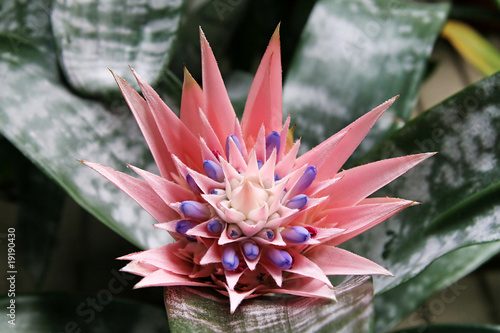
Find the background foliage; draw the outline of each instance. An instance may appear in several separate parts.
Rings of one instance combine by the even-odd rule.
[[[66,193],[110,228],[139,248],[148,248],[169,242],[171,237],[151,227],[153,219],[111,184],[76,161],[80,159],[95,161],[126,172],[125,162],[154,171],[155,166],[143,139],[106,67],[129,79],[129,64],[153,85],[173,109],[178,109],[183,63],[201,83],[197,26],[202,26],[213,48],[237,112],[241,112],[256,66],[276,25],[281,22],[284,93],[284,113],[290,113],[305,147],[312,147],[380,103],[397,94],[402,96],[374,128],[349,162],[350,166],[379,159],[426,151],[439,151],[438,155],[384,189],[381,193],[421,201],[424,205],[412,208],[346,244],[349,249],[378,262],[395,274],[396,278],[375,278],[375,330],[385,331],[393,327],[435,292],[459,279],[500,251],[499,212],[499,183],[500,75],[494,74],[453,96],[415,118],[411,117],[415,108],[421,83],[430,70],[429,59],[433,46],[449,16],[464,20],[480,16],[486,24],[498,18],[498,12],[475,7],[468,11],[459,5],[381,0],[256,1],[240,0],[133,1],[129,0],[95,1],[5,0],[0,6],[0,74],[3,80],[0,92],[0,151],[4,157],[0,162],[0,183],[3,196],[19,205],[20,212],[16,226],[19,248],[24,254],[26,266],[35,281],[42,282],[55,244]],[[27,318],[41,306],[46,307],[49,326],[60,329],[61,323],[50,316],[52,297],[31,296],[18,300],[25,305]],[[482,39],[474,59],[486,59],[491,74],[499,71],[495,49]],[[109,311],[102,314],[106,321],[120,320],[121,303],[110,302]],[[465,50],[474,50],[474,36],[467,35]],[[127,317],[135,325],[145,322],[143,316]],[[446,37],[454,42],[463,40],[452,30]],[[151,321],[166,325],[160,311]],[[78,307],[78,299],[69,298],[69,308]]]

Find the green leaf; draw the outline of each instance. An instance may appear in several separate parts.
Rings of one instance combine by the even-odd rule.
[[[185,0],[183,18],[179,29],[177,47],[175,54],[170,67],[177,74],[182,77],[182,68],[185,65],[196,80],[201,77],[201,61],[199,41],[199,28],[201,27],[206,35],[215,54],[217,61],[222,64],[228,61],[223,56],[223,51],[227,48],[233,33],[237,26],[240,22],[250,1],[248,0],[227,1],[223,0]]]
[[[135,81],[129,67],[133,67],[146,81],[152,84],[158,82],[162,77],[164,67],[168,64],[174,50],[173,43],[176,37],[180,19],[182,1],[158,2],[134,2],[117,0],[109,1],[90,1],[75,0],[73,1],[56,1],[51,15],[52,25],[61,65],[66,78],[72,87],[82,94],[96,96],[117,95],[119,91],[107,68],[111,69],[130,82]]]
[[[171,332],[203,332],[207,331],[226,332],[249,332],[265,330],[267,332],[336,332],[340,331],[351,332],[369,332],[371,325],[373,286],[369,277],[354,277],[347,280],[336,288],[337,302],[317,298],[282,296],[271,296],[255,298],[250,301],[243,301],[233,315],[229,315],[229,303],[228,298],[219,294],[213,290],[204,288],[174,287],[166,288],[165,300]]]
[[[304,30],[284,85],[284,112],[292,114],[292,121],[298,124],[296,132],[302,139],[305,148],[310,149],[373,108],[395,95],[402,94],[398,101],[375,126],[355,153],[360,156],[392,130],[408,119],[416,104],[419,88],[433,44],[446,18],[449,8],[447,4],[430,4],[384,0],[369,1],[365,0],[321,0],[315,5]]]
[[[3,332],[24,332],[28,333],[37,332],[87,332],[91,333],[106,332],[136,333],[145,332],[168,332],[168,324],[164,309],[141,303],[118,299],[114,298],[110,290],[104,289],[96,295],[82,295],[56,294],[29,296],[19,296],[0,299],[0,305],[7,317],[3,319]],[[13,312],[9,308],[13,299],[14,301],[15,326],[6,321],[14,319],[8,316]]]
[[[386,292],[379,294],[375,297],[375,332],[387,332],[425,302],[430,297],[435,293],[443,289],[441,293],[444,304],[448,304],[455,301],[467,287],[459,284],[453,284],[461,277],[471,272],[500,251],[500,241],[490,243],[468,246],[449,253],[439,258],[428,266],[425,270],[413,278]],[[423,324],[421,319],[410,318],[410,323],[417,325]]]
[[[444,325],[436,325],[412,328],[395,331],[394,333],[491,333],[500,332],[500,326],[487,325],[467,324],[462,325],[456,324],[448,324]]]
[[[442,31],[442,36],[448,40],[462,57],[473,65],[479,71],[485,76],[489,76],[499,71],[500,71],[500,53],[497,48],[470,26],[462,22],[451,20],[449,20]]]
[[[28,44],[20,44],[15,52],[5,38],[0,38],[0,73],[6,73],[10,83],[0,90],[0,130],[14,145],[56,182],[82,206],[92,213],[112,229],[128,240],[140,247],[149,248],[164,244],[172,238],[165,233],[159,232],[152,227],[154,219],[113,185],[96,173],[79,163],[76,159],[83,159],[104,164],[124,170],[126,162],[131,162],[143,168],[152,170],[156,168],[142,136],[127,106],[121,101],[106,107],[102,104],[77,97],[63,85],[58,75],[57,65],[51,56]]]
[[[35,43],[40,46],[47,46],[46,44],[52,45],[52,36],[50,22],[51,9],[52,5],[52,0],[33,0],[29,1],[9,0],[3,0],[0,5],[0,32],[6,36],[10,45],[15,51],[19,44],[28,42]]]
[[[443,255],[465,246],[500,240],[500,164],[499,130],[500,126],[500,73],[465,89],[415,119],[380,145],[366,160],[376,160],[426,151],[435,151],[439,153],[415,168],[404,176],[385,187],[377,196],[386,195],[420,201],[423,205],[409,208],[388,221],[346,243],[347,247],[355,253],[368,257],[390,270],[396,276],[376,278],[375,283],[376,294],[389,290],[414,277],[432,262]]]

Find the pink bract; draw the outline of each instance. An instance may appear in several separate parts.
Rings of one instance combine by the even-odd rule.
[[[213,53],[201,31],[203,90],[186,70],[179,119],[160,98],[155,91],[134,72],[143,94],[143,98],[119,76],[113,74],[142,131],[158,167],[161,176],[130,166],[143,180],[138,179],[99,164],[83,162],[104,176],[135,200],[159,222],[156,226],[169,232],[176,239],[174,243],[118,258],[132,261],[122,269],[144,277],[135,287],[166,286],[178,285],[213,288],[230,298],[230,312],[234,312],[243,299],[269,293],[278,293],[335,299],[334,289],[327,275],[341,275],[390,274],[387,270],[364,258],[337,247],[344,242],[376,225],[416,202],[393,198],[366,198],[433,154],[420,154],[384,160],[339,172],[340,168],[386,109],[395,101],[396,97],[388,100],[305,154],[297,158],[300,140],[290,144],[288,139],[290,116],[282,123],[282,84],[279,33],[276,29],[257,71],[249,93],[241,123],[235,115]]]

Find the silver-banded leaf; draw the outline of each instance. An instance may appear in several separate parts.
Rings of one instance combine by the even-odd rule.
[[[48,44],[52,47],[52,36],[50,24],[50,19],[52,4],[53,0],[33,0],[29,1],[9,0],[3,0],[0,4],[0,33],[6,36],[11,46],[15,51],[19,44],[26,43],[35,43],[39,46],[44,47]]]
[[[456,324],[439,324],[441,325],[420,326],[396,331],[393,333],[458,333],[496,333],[500,332],[500,326],[492,325],[468,324],[462,324],[464,325]]]
[[[296,133],[298,137],[302,137],[303,148],[310,149],[356,119],[391,97],[401,94],[400,98],[386,113],[370,132],[356,152],[355,156],[360,156],[395,128],[401,126],[409,117],[416,104],[420,83],[435,40],[447,16],[449,6],[443,3],[435,4],[386,0],[320,0],[316,4],[308,20],[285,81],[284,90],[284,112],[292,114],[292,121],[297,124]]]
[[[391,219],[351,240],[345,244],[351,251],[370,258],[388,269],[394,274],[395,278],[381,277],[374,278],[376,294],[389,290],[412,278],[441,256],[465,246],[500,240],[500,101],[500,73],[465,89],[413,120],[383,143],[366,158],[364,162],[426,151],[435,151],[439,153],[415,168],[399,179],[386,186],[377,196],[386,195],[419,201],[423,205],[408,208]]]
[[[133,67],[148,83],[153,84],[160,80],[165,66],[167,65],[174,51],[173,43],[175,39],[180,20],[182,1],[156,0],[138,1],[126,0],[93,0],[89,1],[77,0],[61,0],[55,2],[51,18],[52,26],[62,69],[70,85],[81,94],[95,96],[105,96],[119,91],[107,68],[111,69],[130,82],[135,82],[128,66]]]
[[[79,203],[112,229],[131,242],[142,248],[149,248],[164,244],[172,239],[167,233],[159,232],[151,225],[156,222],[152,217],[108,181],[76,160],[83,159],[108,165],[126,172],[126,163],[130,162],[151,171],[156,169],[150,153],[140,132],[127,106],[122,101],[107,107],[100,103],[83,99],[75,95],[64,86],[60,79],[54,57],[29,44],[20,44],[15,52],[5,38],[0,38],[0,73],[5,73],[9,78],[9,84],[0,89],[0,130],[2,134]]]
[[[188,68],[193,77],[201,82],[201,60],[199,38],[199,28],[201,27],[210,43],[212,49],[221,68],[224,74],[226,67],[224,65],[228,60],[223,51],[227,49],[232,36],[237,27],[241,22],[250,1],[248,0],[233,0],[229,1],[215,0],[185,0],[184,5],[183,18],[179,28],[177,48],[170,67],[179,77],[183,77],[182,69],[184,65]]]
[[[475,245],[464,247],[440,257],[419,274],[413,278],[386,292],[379,294],[375,297],[375,332],[386,332],[390,330],[420,306],[435,293],[441,291],[442,299],[446,305],[460,298],[467,286],[455,283],[458,279],[471,272],[493,256],[500,252],[500,242],[495,242]],[[421,325],[426,324],[423,319],[411,316],[409,319],[412,324]]]
[[[228,298],[208,288],[171,287],[165,288],[165,300],[171,332],[252,332],[256,331],[275,332],[370,332],[372,315],[372,306],[373,288],[370,277],[365,276],[350,278],[336,288],[337,302],[322,299],[303,297],[294,297],[286,295],[261,297],[243,301],[234,314],[230,315]]]

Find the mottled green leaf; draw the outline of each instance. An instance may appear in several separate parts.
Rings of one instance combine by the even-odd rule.
[[[167,318],[163,309],[142,303],[118,299],[114,298],[109,289],[94,295],[82,295],[58,294],[23,296],[18,295],[14,298],[0,298],[0,305],[3,310],[2,332],[17,332],[22,333],[45,332],[86,332],[91,333],[110,332],[131,333],[154,332],[162,333],[169,332]],[[14,307],[14,318],[9,317],[11,310],[7,307],[11,306],[11,300],[15,300]],[[15,318],[15,326],[6,322]]]
[[[11,0],[3,0],[0,4],[0,32],[6,36],[11,47],[16,50],[18,44],[25,42],[35,43],[40,46],[46,46],[47,43],[51,45],[52,37],[50,22],[51,9],[53,0],[33,0],[29,1]]]
[[[223,57],[224,51],[228,46],[234,31],[241,19],[250,0],[186,0],[184,6],[184,13],[180,28],[176,52],[173,59],[170,68],[181,77],[182,75],[182,68],[184,64],[197,80],[201,78],[201,60],[199,42],[199,28],[202,28],[211,46],[215,53],[216,58],[224,73],[225,72],[227,60]]]
[[[418,327],[400,330],[393,332],[396,333],[491,333],[500,332],[500,326],[487,325],[467,324],[462,325],[454,324],[446,324],[444,325],[435,325]]]
[[[140,132],[128,108],[120,99],[109,106],[77,97],[62,84],[53,57],[28,44],[20,44],[15,52],[3,37],[0,42],[0,72],[9,76],[9,84],[0,89],[0,129],[7,138],[49,176],[56,181],[81,205],[92,213],[112,229],[133,243],[144,248],[153,247],[164,243],[171,239],[166,233],[159,232],[152,227],[154,220],[142,208],[132,203],[128,197],[101,176],[79,163],[76,159],[83,159],[105,164],[124,171],[126,162],[130,162],[147,169],[156,170],[153,161]]]
[[[390,270],[396,276],[375,278],[375,289],[377,294],[394,288],[418,274],[433,261],[445,254],[465,246],[500,240],[500,137],[500,73],[465,89],[413,120],[383,143],[364,161],[375,160],[427,151],[435,151],[439,153],[415,168],[404,176],[385,187],[379,194],[421,201],[423,205],[409,208],[388,221],[348,242],[347,247],[356,253],[366,256]]]
[[[162,71],[169,61],[174,51],[173,43],[175,40],[180,20],[182,0],[165,1],[99,0],[85,1],[79,0],[56,1],[51,16],[52,26],[59,55],[60,63],[66,78],[72,87],[83,95],[103,96],[118,92],[116,85],[106,68],[110,68],[130,82],[134,80],[128,66],[133,67],[146,81],[152,84],[162,79]]]
[[[297,135],[302,137],[305,148],[311,148],[370,110],[393,96],[402,94],[398,101],[375,126],[357,151],[357,156],[366,151],[393,129],[408,119],[415,106],[420,83],[426,67],[426,63],[436,38],[446,18],[449,6],[443,3],[436,4],[382,0],[371,1],[365,0],[323,0],[317,2],[303,31],[299,45],[286,78],[284,89],[284,112],[292,114],[292,121],[298,125],[296,131]]]
[[[483,244],[468,246],[449,253],[439,258],[431,264],[423,271],[415,277],[386,292],[379,294],[375,297],[375,332],[384,332],[388,331],[409,315],[435,293],[441,290],[442,300],[447,304],[454,302],[463,292],[468,287],[460,284],[454,284],[458,279],[471,272],[500,251],[500,242],[492,242]],[[417,317],[409,317],[410,324],[419,325],[425,324],[421,318]]]
[[[337,302],[315,298],[282,296],[273,296],[261,297],[242,302],[234,314],[229,315],[229,299],[212,290],[204,288],[172,287],[166,288],[165,300],[171,332],[252,332],[256,331],[277,332],[369,332],[371,325],[373,288],[369,277],[354,277],[347,280],[336,288]]]

